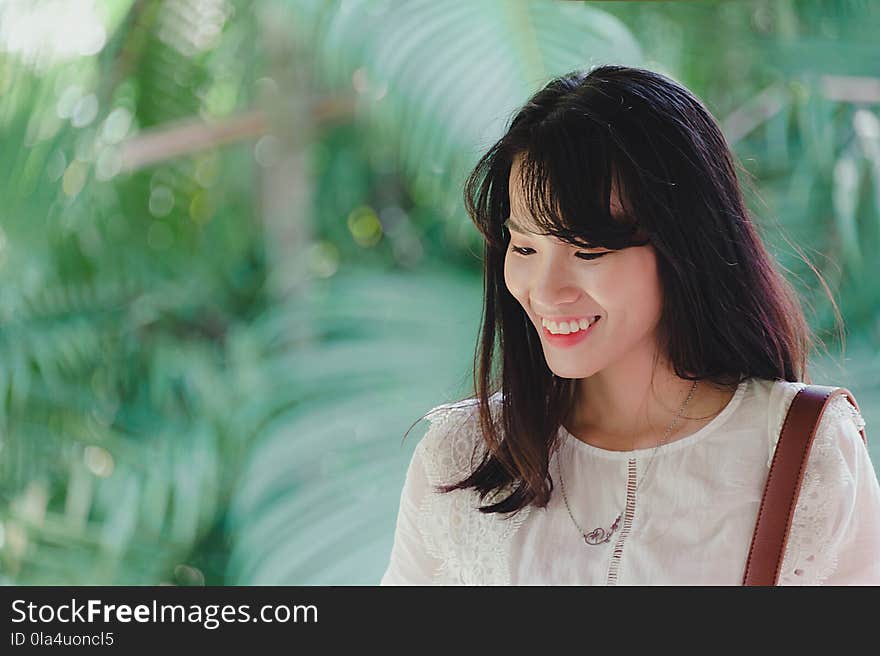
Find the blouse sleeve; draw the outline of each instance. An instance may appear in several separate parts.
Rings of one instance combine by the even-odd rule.
[[[831,401],[824,414],[810,453],[792,523],[792,527],[780,576],[780,585],[880,585],[880,485],[868,451],[858,430],[866,425],[861,415],[842,394]]]
[[[401,494],[393,543],[388,566],[380,581],[380,585],[430,585],[441,562],[429,554],[419,527],[418,517],[423,500],[427,494],[431,493],[426,475],[423,452],[427,441],[423,438],[416,447],[410,462]]]

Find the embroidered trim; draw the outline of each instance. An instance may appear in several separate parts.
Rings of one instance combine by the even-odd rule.
[[[634,515],[636,500],[636,483],[637,467],[635,458],[630,458],[628,462],[628,474],[626,504],[623,525],[617,541],[612,552],[610,564],[607,579],[607,585],[616,585],[618,580],[618,573],[623,551],[625,541],[630,531]]]
[[[432,489],[423,497],[417,523],[429,554],[440,561],[434,582],[438,584],[475,585],[510,585],[509,548],[512,536],[529,515],[532,507],[527,506],[514,516],[504,516],[497,513],[482,513],[476,508],[505,498],[513,489],[512,483],[481,501],[477,492],[472,489],[438,493]],[[427,480],[432,485],[447,484],[460,479],[475,468],[485,449],[478,423],[476,399],[439,406],[432,411],[430,427],[417,448],[422,448]]]
[[[830,402],[824,413],[812,445],[805,470],[779,577],[779,585],[821,585],[837,568],[837,544],[835,537],[841,515],[845,510],[840,503],[849,497],[854,481],[840,448],[841,431],[850,420],[857,431],[865,426],[865,420],[845,396],[838,396]],[[792,398],[799,387],[793,387],[791,391]],[[855,439],[862,440],[858,434]]]

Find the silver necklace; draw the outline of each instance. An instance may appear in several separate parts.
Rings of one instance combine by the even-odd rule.
[[[568,513],[587,545],[597,545],[609,542],[613,533],[618,529],[622,515],[621,511],[608,530],[599,526],[588,533],[583,530],[572,514],[565,491],[560,457],[556,457],[563,497]],[[690,391],[683,404],[667,429],[661,442],[656,446],[646,469],[636,486],[636,492],[647,474],[659,447],[666,442],[670,433],[689,402],[699,381],[694,381]]]

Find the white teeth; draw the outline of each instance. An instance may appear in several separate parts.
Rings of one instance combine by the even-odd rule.
[[[566,322],[559,322],[559,323],[542,318],[542,325],[547,328],[549,332],[556,334],[570,334],[579,330],[585,330],[596,321],[599,317],[591,317],[590,319],[582,318],[577,321],[573,320]]]

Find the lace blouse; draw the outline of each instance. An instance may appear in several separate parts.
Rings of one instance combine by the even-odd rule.
[[[560,426],[560,449],[551,454],[550,471],[554,484],[551,499],[545,509],[528,506],[515,514],[480,513],[476,507],[505,498],[513,484],[481,501],[473,489],[436,493],[431,486],[460,479],[476,465],[484,450],[478,429],[476,399],[438,406],[431,414],[429,428],[415,448],[403,485],[390,560],[379,585],[443,584],[468,585],[740,585],[763,491],[786,411],[802,383],[751,378],[743,381],[722,411],[699,431],[658,447],[648,476],[641,478],[655,450],[610,451],[584,443]],[[779,585],[880,585],[880,483],[859,432],[865,420],[844,396],[837,396],[826,409],[810,453],[784,556]],[[597,527],[608,531],[619,514],[621,519],[607,542],[587,544],[566,510],[558,478],[559,462],[571,512],[587,533]]]

